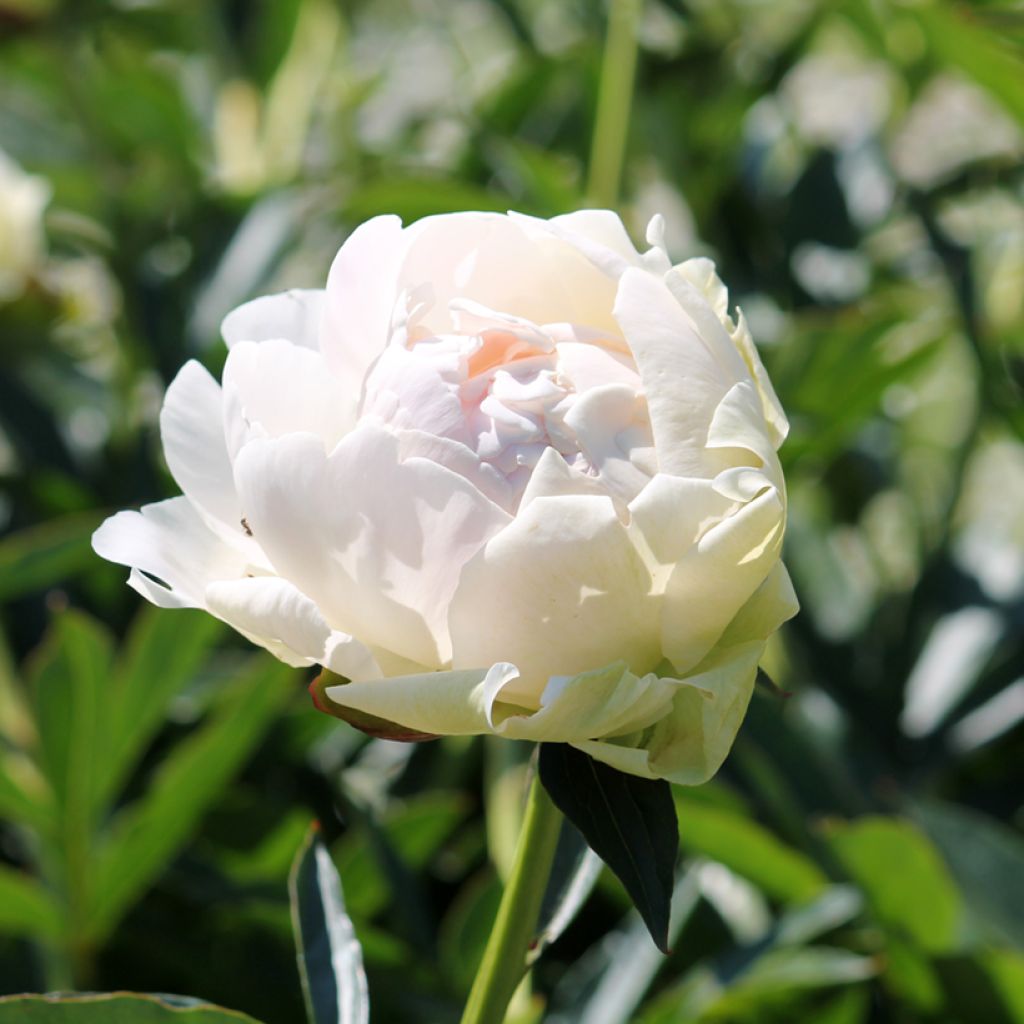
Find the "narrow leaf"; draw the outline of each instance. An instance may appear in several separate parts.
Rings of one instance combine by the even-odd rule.
[[[235,683],[220,706],[201,727],[180,743],[162,764],[155,779],[144,795],[117,815],[97,862],[96,904],[92,910],[91,922],[98,938],[108,933],[131,903],[153,881],[187,841],[205,812],[249,757],[283,707],[294,694],[292,671],[278,663],[257,655],[252,668]]]
[[[289,889],[300,976],[310,1024],[367,1024],[369,1017],[369,1002],[361,949],[345,907],[340,878],[327,849],[314,823],[296,857],[289,880]]]
[[[37,937],[52,937],[58,934],[61,926],[60,911],[51,894],[34,878],[8,867],[0,865],[0,933],[26,935]]]
[[[21,530],[6,537],[0,544],[0,600],[6,601],[27,593],[45,589],[77,572],[95,565],[95,557],[88,541],[99,522],[96,512],[82,515],[77,514]]]
[[[601,858],[590,848],[577,828],[566,819],[562,825],[551,873],[542,903],[537,933],[529,955],[530,962],[535,961],[547,946],[556,941],[576,916],[594,888],[602,868]]]
[[[659,780],[648,780],[628,775],[596,761],[567,744],[541,744],[539,764],[540,778],[555,804],[580,831],[589,845],[620,879],[637,908],[658,948],[667,953],[670,904],[678,845],[677,817],[669,783]]]

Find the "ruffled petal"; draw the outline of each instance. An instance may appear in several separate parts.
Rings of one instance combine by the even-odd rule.
[[[687,672],[708,653],[740,609],[766,578],[778,561],[783,538],[785,510],[778,491],[772,487],[705,532],[680,558],[668,579],[662,606],[662,642],[664,653],[679,673]]]
[[[597,759],[635,775],[651,778],[662,778],[677,784],[696,785],[704,783],[716,773],[730,750],[748,707],[764,642],[759,641],[725,649],[685,681],[690,685],[676,689],[671,711],[646,732],[637,737],[637,742],[575,742],[575,746]]]

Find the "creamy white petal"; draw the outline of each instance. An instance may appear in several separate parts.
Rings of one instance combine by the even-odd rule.
[[[575,746],[597,759],[629,773],[650,778],[663,778],[676,784],[695,785],[704,783],[716,773],[730,750],[743,719],[752,693],[759,659],[764,650],[764,641],[729,648],[702,666],[676,690],[671,712],[658,720],[651,730],[635,738],[637,742],[573,742]]]
[[[565,417],[565,422],[575,434],[582,453],[604,489],[618,502],[625,505],[638,495],[651,478],[640,464],[642,455],[650,453],[653,443],[646,402],[627,384],[607,384],[590,390],[578,398]]]
[[[238,538],[245,537],[240,521],[242,515],[235,488],[223,427],[223,397],[221,388],[212,377],[198,362],[191,360],[184,365],[168,387],[160,414],[160,430],[165,458],[174,479],[208,522]]]
[[[299,434],[246,444],[235,461],[236,481],[250,527],[278,574],[291,580],[316,603],[334,627],[419,664],[441,667],[450,657],[446,613],[462,567],[510,518],[463,478],[431,460],[413,457],[399,462],[397,439],[381,428],[364,422],[328,455],[317,438]]]
[[[148,599],[161,606],[205,608],[205,588],[212,581],[242,577],[249,564],[241,553],[224,542],[203,520],[187,498],[179,497],[142,507],[139,512],[125,511],[108,518],[93,534],[92,543],[94,550],[103,558],[133,568],[130,584]],[[143,574],[157,577],[162,583],[155,582]]]
[[[713,413],[732,383],[695,331],[691,322],[663,281],[646,271],[630,268],[620,279],[614,314],[635,357],[647,399],[660,472],[681,476],[710,476],[726,466],[706,449],[707,430]]]
[[[718,492],[711,480],[673,476],[661,473],[656,474],[630,505],[631,531],[642,538],[642,547],[659,565],[671,567],[690,549],[703,534],[736,508],[736,503]]]
[[[522,496],[519,508],[520,513],[528,505],[537,498],[571,495],[590,495],[600,497],[609,497],[608,492],[604,489],[596,476],[589,475],[570,467],[562,456],[555,448],[547,447],[543,452],[530,477]]]
[[[622,658],[636,673],[650,670],[659,660],[657,611],[651,600],[651,576],[608,498],[572,495],[535,498],[465,566],[450,608],[449,621],[453,646],[453,666],[459,668],[504,661],[515,663],[522,676],[509,686],[507,699],[536,708],[548,678],[557,675],[570,676]]]
[[[329,274],[321,324],[321,349],[329,365],[349,394],[359,398],[366,373],[387,344],[398,298],[397,277],[406,243],[400,219],[395,215],[376,217],[358,227],[345,242],[334,259]],[[430,280],[429,275],[415,284]]]
[[[369,650],[350,636],[330,628],[315,604],[288,581],[275,577],[252,577],[208,584],[205,591],[206,606],[209,610],[255,643],[266,648],[281,660],[295,666],[322,665],[345,677],[358,680],[380,678],[381,671]]]
[[[777,489],[771,488],[710,529],[677,562],[666,587],[662,612],[662,642],[664,653],[679,673],[686,673],[705,656],[743,605],[766,578],[778,560],[783,538],[785,511]]]
[[[539,231],[532,229],[530,218],[471,212],[424,218],[408,228],[409,245],[399,278],[399,289],[409,289],[424,281],[430,281],[434,294],[434,306],[423,320],[426,330],[443,334],[454,326],[451,304],[467,298],[490,309],[511,314],[537,324],[568,321],[617,332],[611,314],[615,283],[580,252],[579,248],[559,238],[542,220]]]
[[[256,437],[280,437],[289,433],[304,432],[317,435],[328,450],[355,426],[357,397],[346,392],[341,382],[330,373],[321,354],[283,340],[267,340],[260,343],[240,342],[229,353],[223,372],[224,402],[223,423],[232,459],[246,442]]]
[[[671,711],[680,682],[660,679],[652,674],[638,678],[620,661],[602,668],[548,683],[540,708],[532,712],[506,700],[518,673],[514,665],[499,662],[489,669],[429,673],[327,688],[327,697],[340,705],[394,722],[417,732],[454,735],[493,733],[507,738],[551,742],[572,742],[649,727]]]
[[[319,289],[293,289],[288,291],[261,297],[244,304],[227,315],[221,326],[221,334],[229,348],[241,342],[260,342],[273,339],[282,339],[315,351],[319,349],[319,337],[324,291]]]
[[[742,311],[737,310],[736,326],[732,334],[733,341],[742,355],[757,385],[763,406],[766,420],[772,432],[775,448],[779,447],[788,435],[789,423],[772,383],[757,351],[748,325]]]

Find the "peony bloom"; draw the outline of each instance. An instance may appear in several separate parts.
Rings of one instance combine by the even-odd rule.
[[[50,198],[50,188],[46,179],[27,174],[0,150],[0,302],[15,299],[21,294],[28,279],[43,259],[45,244],[43,225],[43,213]]]
[[[130,585],[159,606],[203,607],[290,664],[329,668],[320,700],[344,716],[371,716],[421,734],[494,733],[511,738],[567,742],[624,771],[686,783],[702,782],[720,766],[743,718],[766,639],[797,607],[780,555],[786,516],[785,487],[776,451],[788,427],[741,315],[730,320],[726,290],[705,258],[672,267],[652,221],[647,252],[638,254],[614,213],[586,211],[546,220],[472,212],[427,218],[404,228],[396,217],[378,217],[355,230],[335,259],[324,291],[294,291],[251,301],[226,317],[222,331],[230,350],[220,386],[194,361],[185,366],[168,389],[160,421],[166,459],[185,496],[114,515],[94,535],[96,551],[131,568]]]

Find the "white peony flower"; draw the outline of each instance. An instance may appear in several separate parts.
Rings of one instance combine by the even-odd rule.
[[[220,385],[195,361],[186,365],[168,389],[160,421],[166,459],[185,496],[113,516],[96,533],[93,546],[106,558],[132,567],[129,583],[157,605],[203,607],[290,664],[327,667],[318,701],[344,717],[383,719],[407,734],[494,734],[530,740],[565,741],[627,772],[692,784],[707,779],[723,761],[744,715],[766,639],[797,607],[780,555],[786,516],[785,488],[776,452],[788,426],[741,317],[729,319],[727,292],[707,259],[672,266],[661,244],[660,218],[649,229],[650,251],[638,254],[613,212],[584,211],[548,220],[472,212],[427,218],[404,229],[396,217],[378,217],[359,228],[339,251],[324,291],[294,291],[251,301],[227,316],[222,330],[230,350]]]
[[[0,150],[0,302],[17,298],[23,290],[27,279],[42,261],[45,247],[42,217],[51,193],[49,183],[43,178],[27,174]]]

